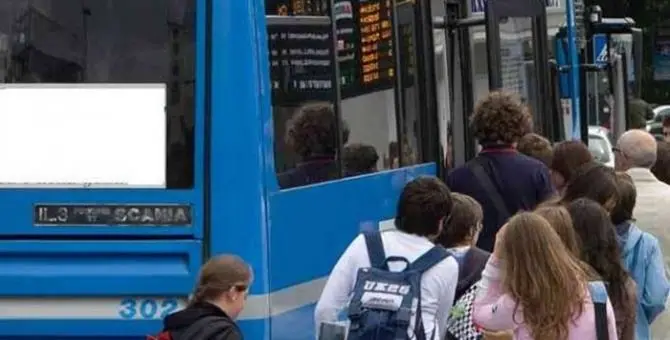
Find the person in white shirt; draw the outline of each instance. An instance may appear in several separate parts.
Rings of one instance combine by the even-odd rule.
[[[434,177],[419,177],[406,185],[398,201],[395,222],[396,230],[387,231],[381,234],[384,251],[387,257],[397,256],[403,257],[412,262],[435,246],[434,241],[441,232],[444,224],[450,214],[452,203],[450,191],[442,181]],[[421,315],[427,339],[444,339],[448,315],[453,304],[458,278],[458,264],[452,255],[425,271],[421,278]],[[333,269],[315,309],[315,319],[317,327],[324,322],[333,322],[339,320],[338,316],[349,303],[359,269],[371,267],[364,235],[359,235],[352,242],[339,259]],[[401,271],[406,266],[401,262],[389,262],[390,271]]]
[[[637,203],[634,209],[633,216],[635,223],[642,231],[650,233],[658,239],[664,258],[666,275],[670,275],[670,185],[666,184],[657,179],[650,170],[657,160],[657,143],[654,137],[645,130],[629,130],[620,137],[615,148],[615,162],[617,171],[624,171],[630,175],[634,183],[637,193],[636,199]],[[664,312],[653,322],[651,330],[652,339],[670,339],[670,314]],[[670,306],[666,301],[666,311]]]

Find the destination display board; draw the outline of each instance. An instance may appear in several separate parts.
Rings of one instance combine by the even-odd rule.
[[[393,50],[392,5],[390,0],[375,0],[343,1],[335,1],[333,16],[337,25],[336,42],[332,40],[332,30],[330,26],[297,24],[293,25],[268,25],[268,39],[270,54],[271,74],[274,105],[290,105],[311,100],[332,100],[334,81],[332,58],[333,49],[337,48],[337,59],[340,71],[339,80],[342,98],[350,97],[392,88],[395,75]],[[328,1],[305,0],[267,0],[266,5],[267,15],[292,16],[329,16],[330,11]]]
[[[89,205],[69,204],[39,204],[34,206],[34,225],[39,226],[192,226],[192,212],[190,205],[149,205],[145,204],[137,205],[107,205],[93,204]]]
[[[392,10],[391,0],[362,0],[357,4],[359,5],[358,16],[359,37],[360,63],[361,80],[360,85],[360,92],[364,93],[388,89],[393,87],[393,80],[395,76],[394,61],[394,56]]]
[[[268,28],[270,59],[270,68],[273,103],[283,103],[298,102],[309,99],[314,100],[328,100],[332,95],[333,80],[331,26],[303,25],[292,27],[288,31],[286,26],[277,26]]]

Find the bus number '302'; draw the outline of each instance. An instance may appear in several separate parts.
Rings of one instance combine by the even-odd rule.
[[[170,314],[175,312],[181,308],[179,299],[153,299],[149,298],[143,299],[142,298],[138,299],[129,298],[121,301],[118,307],[118,315],[123,319],[161,319]]]

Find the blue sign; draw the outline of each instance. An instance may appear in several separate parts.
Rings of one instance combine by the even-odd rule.
[[[595,64],[598,65],[605,66],[608,62],[609,56],[608,52],[607,35],[605,34],[595,34],[592,41],[593,51],[593,59]]]

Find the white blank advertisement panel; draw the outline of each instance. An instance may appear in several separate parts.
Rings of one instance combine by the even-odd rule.
[[[164,188],[166,174],[166,88],[164,84],[130,85],[86,84],[71,85],[37,84],[0,84],[0,187],[95,187]]]

